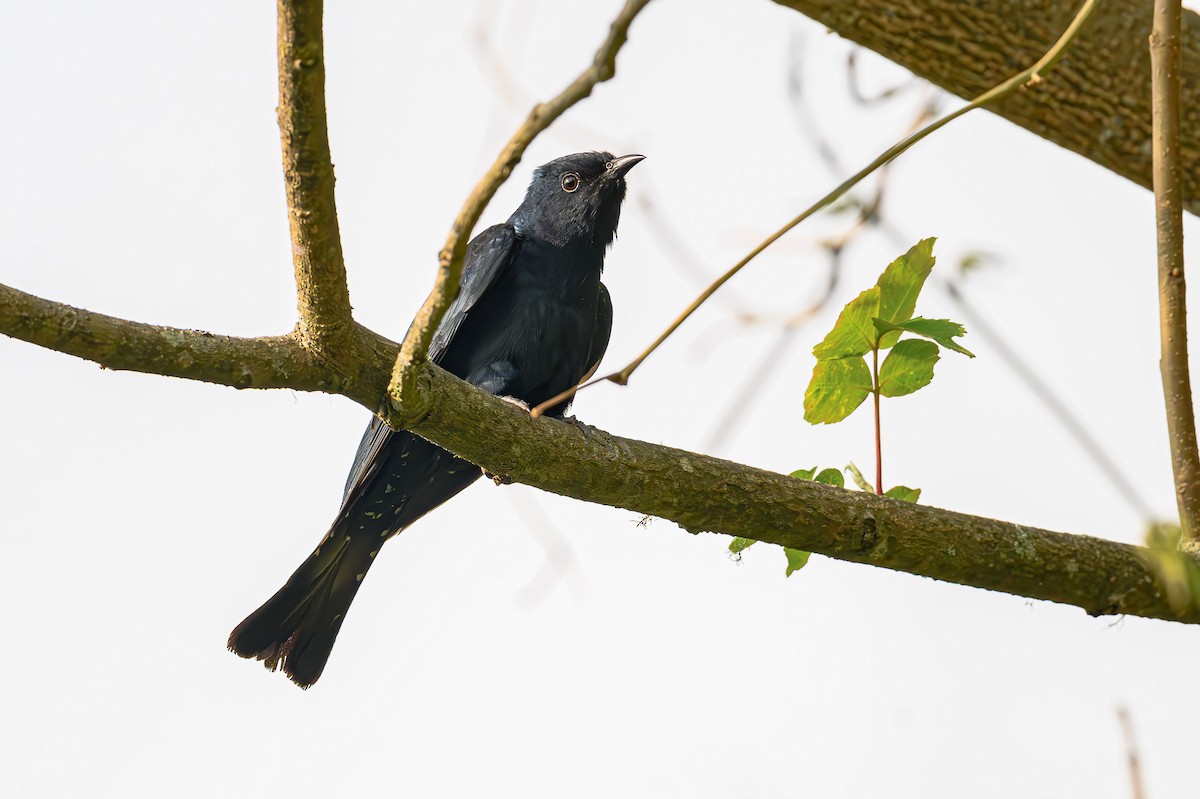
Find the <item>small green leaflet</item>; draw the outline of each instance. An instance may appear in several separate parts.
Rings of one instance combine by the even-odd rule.
[[[1194,557],[1177,549],[1182,530],[1177,523],[1152,523],[1146,537],[1147,552],[1140,557],[1155,575],[1158,584],[1165,593],[1168,604],[1177,613],[1182,614],[1200,608],[1200,567]]]
[[[872,319],[880,315],[880,288],[876,286],[863,292],[843,308],[833,328],[819,344],[814,347],[813,353],[819,361],[865,355],[874,345],[877,335]]]
[[[738,536],[733,538],[729,545],[729,551],[734,554],[738,554],[740,553],[757,542],[756,540]]]
[[[895,486],[885,491],[885,496],[907,502],[917,503],[921,494],[921,489],[902,486]]]
[[[812,480],[817,470],[817,466],[810,469],[803,469],[794,471],[789,474],[789,476],[806,480]]]
[[[844,488],[844,478],[841,471],[833,468],[826,468],[816,475],[813,479],[817,482],[842,488]]]
[[[870,370],[862,358],[857,356],[828,360],[818,360],[804,397],[804,419],[812,424],[838,422],[850,415],[866,398],[870,392],[872,383]]]
[[[937,345],[929,341],[917,339],[907,339],[897,343],[881,365],[879,375],[879,389],[883,396],[894,397],[910,394],[929,384],[934,376],[934,366],[940,357]]]
[[[787,568],[785,577],[790,577],[792,573],[804,567],[807,563],[810,557],[811,553],[784,547],[784,549],[787,560]]]
[[[934,341],[946,348],[974,358],[974,354],[957,343],[952,339],[966,335],[965,329],[961,324],[945,319],[926,319],[922,317],[918,317],[896,324],[876,317],[873,321],[874,325],[881,332],[892,331],[907,331]]]
[[[936,260],[932,253],[935,238],[927,238],[914,245],[909,251],[892,262],[884,271],[877,282],[880,293],[879,311],[878,318],[891,323],[900,323],[910,319],[915,310],[917,299]],[[901,335],[897,332],[880,330],[884,335],[878,337],[878,347],[883,350],[894,346]]]
[[[866,492],[874,493],[874,489],[862,474],[855,464],[851,463],[845,467],[845,471],[850,473],[852,480],[859,489]]]

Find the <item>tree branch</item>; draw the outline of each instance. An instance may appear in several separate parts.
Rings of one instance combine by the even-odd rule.
[[[1200,452],[1198,448],[1187,354],[1186,289],[1183,257],[1182,186],[1179,152],[1180,128],[1180,0],[1156,0],[1154,6],[1154,29],[1149,39],[1153,86],[1153,163],[1156,206],[1161,349],[1161,368],[1173,470],[1183,541],[1195,546],[1200,538]]]
[[[0,285],[0,332],[115,368],[178,376],[241,387],[284,387],[340,393],[374,411],[387,390],[389,423],[405,427],[494,472],[555,493],[662,517],[694,532],[717,531],[957,583],[1079,606],[1093,614],[1124,613],[1200,624],[1200,610],[1193,601],[1171,607],[1153,568],[1154,555],[1147,549],[1087,537],[1057,533],[837,489],[690,452],[579,429],[552,419],[536,419],[502,400],[486,395],[419,358],[411,362],[401,381],[388,384],[398,347],[348,319],[344,320],[349,356],[310,346],[328,331],[320,326],[338,313],[325,290],[345,285],[335,227],[323,229],[321,219],[333,214],[331,171],[320,172],[328,162],[320,94],[319,4],[281,2],[281,30],[295,31],[284,48],[298,57],[282,64],[295,87],[297,125],[311,111],[321,130],[285,129],[285,158],[297,251],[305,250],[313,282],[309,293],[301,283],[301,296],[313,298],[312,313],[295,334],[257,339],[243,339],[125,321],[41,299]],[[630,0],[591,69],[573,84],[575,94],[533,111],[531,123],[542,126],[612,73],[612,62],[633,17],[647,0]],[[442,263],[442,278],[452,277],[478,209],[469,203],[451,236],[456,243]],[[518,132],[500,160],[501,168],[476,191],[480,208],[529,143]],[[437,292],[423,323],[433,327],[450,293]],[[408,353],[423,354],[421,325],[414,325]],[[294,144],[297,155],[292,167],[286,165]],[[305,162],[318,149],[327,157]]]
[[[547,418],[534,418],[511,404],[478,391],[432,364],[419,368],[404,416],[411,430],[494,473],[554,493],[668,519],[693,532],[721,532],[955,583],[1078,606],[1093,615],[1126,614],[1200,623],[1200,610],[1192,603],[1174,611],[1148,564],[1153,555],[1145,548],[1079,535],[1065,534],[830,487],[691,452],[615,436],[595,429],[587,435],[574,425]],[[421,410],[415,421],[409,414],[415,407]]]
[[[552,100],[535,106],[501,151],[493,165],[473,189],[456,218],[445,244],[439,254],[439,267],[434,287],[412,322],[393,368],[392,386],[404,386],[417,365],[423,363],[433,336],[451,302],[457,295],[462,264],[470,234],[489,202],[520,161],[529,144],[567,110],[590,95],[595,86],[615,76],[615,62],[618,53],[627,40],[630,24],[650,0],[628,0],[611,25],[607,37],[595,54],[592,64]],[[396,398],[405,392],[393,392]]]
[[[953,0],[776,0],[962,98],[971,98],[1044,51],[1071,18],[1077,0],[1015,4],[1010,0],[974,0],[969,4]],[[1144,187],[1152,187],[1150,64],[1144,43],[1151,30],[1152,8],[1145,0],[1106,0],[1092,17],[1067,59],[1057,67],[1057,78],[1034,91],[1012,94],[989,110]],[[1181,46],[1184,50],[1181,155],[1186,211],[1200,215],[1200,14],[1185,11]]]
[[[333,166],[331,162],[326,116],[325,81],[322,24],[323,0],[278,0],[278,20],[279,122],[299,313],[299,341],[327,360],[345,353],[353,325],[344,261],[335,204]]]
[[[280,336],[244,338],[130,321],[47,300],[0,283],[0,334],[97,363],[105,368],[184,378],[239,388],[283,388],[341,394],[375,411],[386,386],[387,369],[393,361],[399,346],[367,329],[354,325],[356,348],[367,356],[361,360],[342,363],[335,368],[321,361],[292,333]]]
[[[725,533],[962,584],[1078,606],[1093,614],[1120,613],[1200,623],[1200,611],[1192,604],[1174,612],[1158,582],[1148,549],[1083,536],[1056,533],[830,487],[699,454],[614,436],[598,430],[584,436],[577,427],[551,419],[535,419],[509,403],[479,391],[427,362],[416,368],[402,413],[391,413],[393,425],[403,418],[409,429],[493,472],[562,495],[674,520],[687,530]],[[377,375],[374,380],[346,379],[319,361],[292,336],[244,339],[125,321],[41,299],[0,285],[0,332],[113,368],[190,378],[242,388],[288,388],[340,393],[374,411],[397,346],[375,336],[375,354],[361,371]]]

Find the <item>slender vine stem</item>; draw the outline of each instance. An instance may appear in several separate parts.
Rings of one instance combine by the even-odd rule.
[[[996,101],[1025,86],[1033,86],[1041,82],[1044,73],[1060,59],[1096,6],[1097,0],[1085,0],[1071,23],[1054,45],[1032,66],[983,93],[962,107],[940,118],[906,137],[883,152],[862,169],[847,179],[770,235],[701,292],[650,345],[620,370],[565,391],[531,410],[535,416],[573,396],[581,389],[606,381],[624,385],[647,358],[655,351],[702,305],[727,282],[765,250],[806,219],[828,206],[875,171],[891,161],[931,134],[970,111]]]
[[[1184,543],[1200,548],[1200,451],[1198,447],[1187,353],[1186,298],[1183,250],[1182,205],[1182,185],[1180,160],[1180,0],[1156,0],[1150,44],[1152,84],[1153,176],[1156,205],[1161,352],[1160,361],[1176,495]]]

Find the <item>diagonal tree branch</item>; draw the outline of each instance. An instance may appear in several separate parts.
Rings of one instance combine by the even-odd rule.
[[[495,473],[564,496],[628,509],[674,521],[689,530],[721,532],[956,583],[1078,606],[1093,614],[1120,613],[1200,623],[1200,612],[1193,603],[1174,610],[1153,568],[1154,556],[1146,549],[1085,536],[1059,533],[836,489],[696,453],[617,437],[595,429],[585,436],[578,427],[551,419],[536,419],[512,405],[473,388],[430,363],[416,367],[403,410],[389,419]],[[345,381],[290,336],[242,339],[130,322],[41,299],[0,286],[0,332],[114,368],[176,376],[247,388],[285,387],[342,394],[373,410],[397,349],[381,339],[376,353],[359,370],[377,375],[374,381]]]
[[[439,268],[433,290],[417,313],[401,346],[401,351],[393,369],[392,386],[403,386],[418,365],[424,361],[433,336],[451,302],[457,295],[462,264],[470,234],[487,205],[521,159],[530,143],[572,106],[589,96],[596,85],[614,77],[617,54],[626,42],[630,25],[649,0],[628,0],[611,25],[607,37],[595,54],[592,64],[551,101],[537,104],[506,144],[489,170],[473,189],[456,218],[446,242],[439,254]],[[405,392],[393,392],[397,398]]]
[[[878,0],[774,0],[809,17],[842,36],[876,52],[959,97],[969,99],[1039,55],[1071,18],[1078,0],[1015,3],[1011,0]],[[1053,80],[1035,92],[1012,94],[989,110],[1146,188],[1152,187],[1150,63],[1145,43],[1151,28],[1152,4],[1143,0],[1104,0]],[[1184,11],[1181,43],[1184,51],[1181,154],[1186,211],[1200,214],[1200,14]]]
[[[299,313],[299,341],[326,360],[342,353],[352,338],[352,316],[334,195],[334,174],[331,160],[326,117],[325,80],[322,24],[323,0],[278,0],[278,25],[279,121]]]
[[[1148,549],[1086,536],[1058,533],[826,486],[700,454],[624,438],[546,418],[535,418],[510,404],[476,390],[430,363],[421,367],[405,413],[418,406],[423,413],[408,428],[496,474],[558,494],[672,520],[691,532],[720,532],[947,581],[1081,607],[1092,615],[1127,614],[1200,623],[1200,610],[1193,603],[1175,610],[1147,564],[1152,555]]]

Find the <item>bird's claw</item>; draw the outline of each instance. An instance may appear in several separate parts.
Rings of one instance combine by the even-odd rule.
[[[593,439],[596,428],[583,422],[574,416],[562,416],[561,421],[574,427],[579,430],[584,436],[586,441],[590,443]]]

